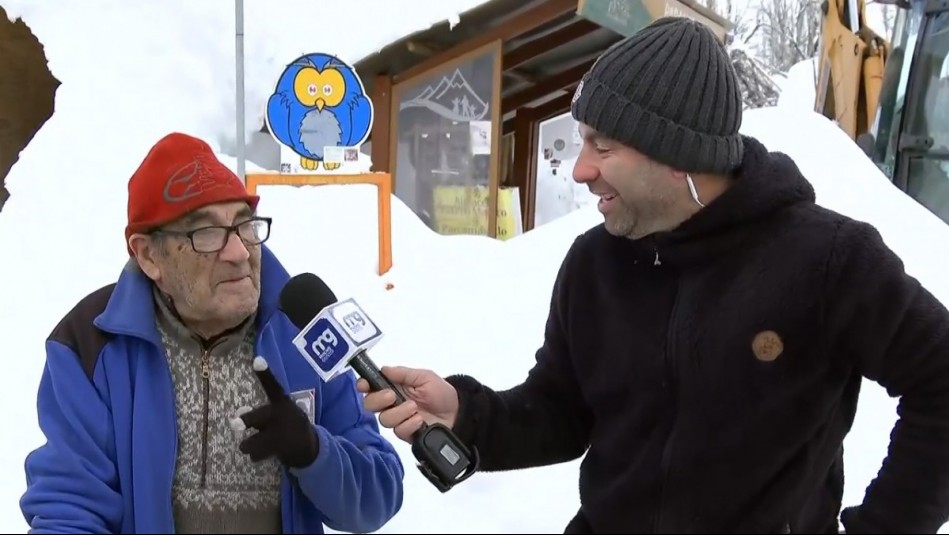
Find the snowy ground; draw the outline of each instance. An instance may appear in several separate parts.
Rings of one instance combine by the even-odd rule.
[[[46,46],[52,71],[62,82],[54,115],[23,154],[7,179],[13,196],[0,216],[0,250],[23,259],[0,266],[0,292],[5,304],[0,312],[0,334],[8,359],[0,390],[5,440],[1,441],[0,530],[25,531],[17,503],[24,487],[22,461],[27,452],[43,441],[35,422],[35,390],[43,363],[43,339],[59,318],[84,294],[115,279],[126,257],[122,239],[127,178],[152,143],[171,129],[206,136],[213,145],[226,145],[232,130],[233,74],[232,13],[229,2],[199,3],[171,0],[134,6],[112,0],[51,7],[44,2],[0,0],[11,15],[21,14]],[[321,274],[341,296],[356,296],[387,334],[372,355],[376,362],[431,367],[443,373],[468,372],[499,388],[517,384],[528,370],[541,337],[551,283],[561,258],[575,235],[600,221],[596,208],[584,208],[507,242],[434,235],[394,199],[394,269],[381,280],[375,275],[374,192],[367,186],[300,189],[263,187],[261,210],[276,217],[271,245],[292,272],[309,271]],[[902,256],[910,272],[920,278],[943,302],[949,303],[949,228],[915,202],[895,191],[847,138],[828,121],[792,106],[748,113],[742,130],[793,156],[818,189],[819,202],[877,225],[887,242]],[[415,471],[409,447],[396,441],[407,467],[405,508],[382,532],[558,533],[577,508],[576,463],[516,473],[480,475],[443,496]],[[413,12],[427,14],[426,20],[405,19],[405,3],[366,0],[326,6],[316,20],[330,21],[317,33],[290,10],[278,16],[265,9],[268,0],[248,0],[247,23],[248,118],[256,117],[282,62],[302,52],[330,49],[353,61],[384,42],[473,5],[477,0],[413,0]],[[854,431],[848,440],[846,504],[857,503],[883,458],[896,404],[871,384],[864,392]],[[337,264],[320,257],[310,243],[328,238],[348,254]],[[354,27],[329,20],[366,12],[387,25]],[[284,0],[280,6],[314,5],[302,0]],[[74,39],[76,26],[85,26],[82,40]]]

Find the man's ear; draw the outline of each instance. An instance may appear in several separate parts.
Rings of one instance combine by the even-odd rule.
[[[134,234],[129,237],[128,244],[131,249],[140,268],[151,280],[156,281],[160,278],[161,269],[160,271],[159,259],[161,243],[157,240],[150,236],[142,234]]]
[[[684,182],[688,173],[672,168],[670,168],[671,175],[678,181]]]

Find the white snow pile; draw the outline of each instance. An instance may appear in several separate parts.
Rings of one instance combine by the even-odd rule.
[[[797,63],[790,68],[787,73],[774,77],[775,82],[780,86],[781,92],[778,102],[779,107],[788,107],[802,111],[814,111],[816,95],[816,86],[819,72],[818,68],[819,64],[818,58],[811,58]]]

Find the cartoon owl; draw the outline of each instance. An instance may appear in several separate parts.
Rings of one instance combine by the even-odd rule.
[[[268,102],[266,117],[268,127],[273,136],[300,156],[302,169],[316,170],[324,157],[324,146],[341,146],[346,147],[359,145],[367,138],[372,123],[373,109],[371,101],[366,97],[364,88],[353,68],[335,56],[321,53],[315,53],[302,56],[291,62],[280,76],[275,89]],[[338,168],[340,163],[324,163],[324,168],[329,171]]]

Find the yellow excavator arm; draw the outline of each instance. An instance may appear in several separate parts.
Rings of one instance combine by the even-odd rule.
[[[865,0],[824,0],[822,5],[823,15],[819,64],[819,73],[816,90],[815,110],[836,121],[843,130],[853,139],[870,130],[874,120],[881,88],[885,64],[889,53],[889,43],[870,29],[866,22]]]
[[[865,0],[824,0],[815,111],[835,121],[898,189],[949,223],[949,103],[949,0],[873,0],[874,3],[896,6],[896,13],[892,43],[880,37],[867,25]]]

